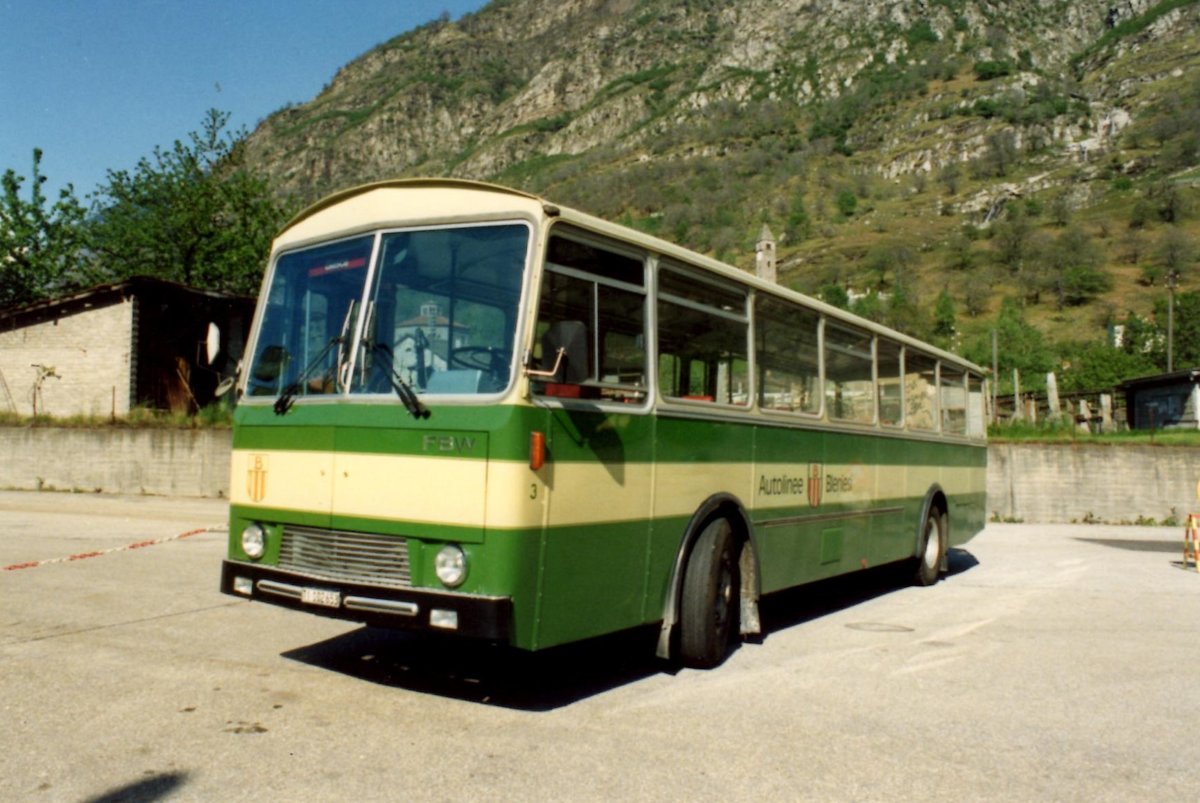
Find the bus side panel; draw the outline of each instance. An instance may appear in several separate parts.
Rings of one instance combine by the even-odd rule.
[[[549,460],[542,472],[548,508],[541,552],[536,647],[541,648],[631,627],[643,622],[651,502],[651,477],[655,422],[649,415],[627,415],[563,409],[548,410],[547,444]]]
[[[917,547],[916,540],[919,529],[919,519],[925,494],[939,479],[935,463],[939,457],[936,444],[901,438],[877,438],[877,515],[873,517],[873,536],[872,565],[881,565],[913,557]]]
[[[950,502],[950,546],[958,546],[964,544],[985,527],[986,522],[987,502],[986,493],[987,445],[980,444],[971,446],[947,447],[956,451],[962,464],[945,470],[946,478],[944,483]]]
[[[759,426],[755,428],[754,494],[752,511],[763,592],[770,592],[840,573],[843,535],[834,524],[811,521],[819,508],[824,487],[823,470],[826,433],[816,430],[792,429]]]
[[[689,522],[696,511],[711,497],[718,494],[730,494],[749,508],[754,488],[753,466],[754,428],[746,424],[674,417],[660,412],[654,444],[654,471],[653,526],[650,545],[645,618],[647,622],[660,620],[677,558]]]
[[[877,486],[881,468],[877,456],[880,438],[863,435],[827,432],[824,438],[823,486],[819,511],[842,515],[821,528],[823,536],[826,529],[840,529],[842,546],[839,564],[842,572],[850,572],[871,566],[879,551],[873,533],[878,527],[882,502],[877,496]]]

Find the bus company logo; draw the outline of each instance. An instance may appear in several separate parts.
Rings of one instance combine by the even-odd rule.
[[[251,455],[250,466],[247,473],[247,490],[250,500],[256,503],[261,501],[265,496],[267,472],[267,460],[265,455]]]
[[[807,495],[809,503],[812,507],[819,507],[822,499],[823,477],[823,466],[819,463],[810,463],[809,468],[807,484]]]

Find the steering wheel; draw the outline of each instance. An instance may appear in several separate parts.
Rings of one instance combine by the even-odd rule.
[[[449,354],[449,364],[467,368],[480,370],[486,372],[498,381],[503,381],[507,379],[510,360],[510,355],[501,349],[472,345],[452,349]]]

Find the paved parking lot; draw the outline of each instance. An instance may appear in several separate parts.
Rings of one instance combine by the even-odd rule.
[[[744,645],[716,671],[673,670],[652,659],[653,633],[627,634],[534,656],[380,632],[224,597],[216,589],[224,542],[222,504],[216,501],[0,492],[0,569],[0,591],[0,800],[228,800],[274,798],[393,800],[911,800],[1193,800],[1200,785],[1200,697],[1195,672],[1200,633],[1200,574],[1181,569],[1180,529],[1091,526],[993,525],[953,556],[951,575],[932,589],[910,588],[885,571],[774,598],[763,606],[768,632],[762,643]]]

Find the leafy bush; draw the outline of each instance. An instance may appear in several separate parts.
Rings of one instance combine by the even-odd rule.
[[[1004,60],[986,60],[976,62],[974,66],[974,72],[977,79],[981,81],[988,81],[1007,76],[1012,74],[1014,66],[1011,62]]]

